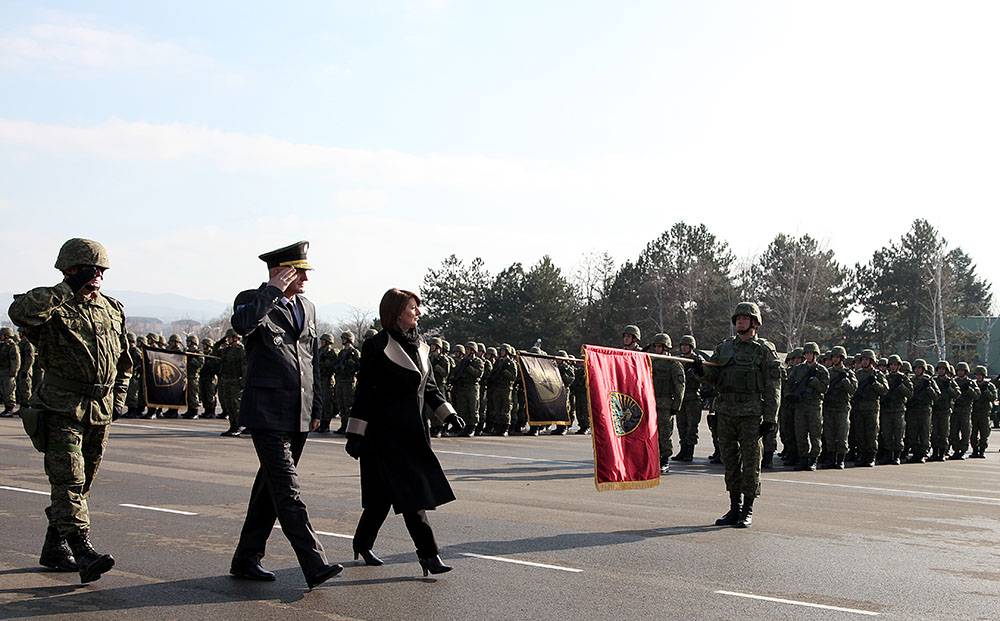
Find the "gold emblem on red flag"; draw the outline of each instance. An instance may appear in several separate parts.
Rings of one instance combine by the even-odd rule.
[[[628,435],[637,429],[642,421],[644,415],[644,411],[638,402],[632,396],[622,393],[611,391],[609,401],[611,418],[616,435],[620,437]]]

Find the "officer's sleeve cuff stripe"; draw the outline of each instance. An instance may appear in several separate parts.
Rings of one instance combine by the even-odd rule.
[[[445,402],[435,410],[433,414],[436,419],[442,424],[449,416],[453,414],[457,414],[456,410],[453,407],[449,402]]]
[[[346,429],[346,433],[351,434],[355,434],[364,437],[368,423],[366,420],[350,417]]]

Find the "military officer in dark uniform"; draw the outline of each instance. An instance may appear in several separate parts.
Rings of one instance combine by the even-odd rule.
[[[311,266],[306,259],[309,242],[303,241],[259,256],[269,269],[269,281],[254,290],[243,291],[234,299],[233,329],[245,339],[247,366],[239,416],[240,424],[249,429],[260,464],[252,489],[246,517],[231,566],[230,574],[241,579],[273,581],[276,575],[260,566],[267,540],[276,519],[295,552],[310,589],[341,573],[343,566],[329,562],[308,517],[306,506],[300,497],[296,468],[309,432],[318,428],[322,415],[322,396],[319,371],[314,362],[319,346],[314,305],[302,296]]]

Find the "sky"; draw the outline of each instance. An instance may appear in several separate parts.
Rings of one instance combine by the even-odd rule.
[[[222,300],[265,279],[259,253],[303,239],[311,241],[311,300],[374,309],[388,287],[418,288],[425,272],[447,256],[482,257],[494,273],[516,261],[531,265],[546,254],[571,274],[584,254],[607,251],[621,263],[675,222],[704,223],[742,258],[760,253],[777,233],[812,234],[852,265],[906,232],[915,216],[929,219],[951,243],[967,250],[991,282],[1000,259],[997,207],[1000,197],[1000,3],[989,1],[694,2],[478,1],[469,0],[237,2],[60,2],[0,0],[0,241],[7,269],[0,290],[18,291],[60,280],[52,266],[59,247],[69,236],[97,239],[108,247],[113,265],[104,287]]]

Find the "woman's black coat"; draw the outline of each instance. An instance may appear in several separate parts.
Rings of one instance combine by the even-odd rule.
[[[440,422],[456,411],[446,401],[435,382],[428,355],[429,347],[421,342],[417,351],[417,364],[396,340],[383,330],[363,343],[354,403],[346,431],[364,436],[364,446],[360,459],[362,498],[363,507],[376,506],[389,502],[397,514],[433,509],[456,498],[432,449],[422,410],[426,404]]]

